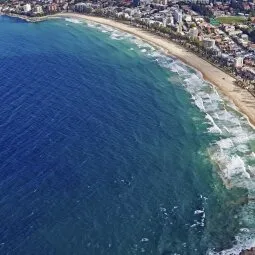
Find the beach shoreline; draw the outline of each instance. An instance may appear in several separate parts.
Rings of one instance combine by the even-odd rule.
[[[204,79],[213,85],[229,100],[234,103],[234,104],[242,114],[244,114],[250,124],[254,129],[255,125],[255,98],[245,89],[241,88],[234,84],[235,79],[228,74],[219,69],[200,57],[184,48],[171,41],[149,32],[136,27],[118,22],[110,19],[99,17],[75,13],[61,13],[55,15],[43,17],[40,19],[41,21],[54,18],[71,18],[80,19],[85,21],[89,21],[109,26],[131,34],[141,39],[158,48],[163,49],[166,54],[176,57],[189,66],[193,68],[201,73]]]
[[[197,55],[172,41],[144,30],[140,28],[129,25],[113,20],[101,17],[84,15],[85,14],[71,13],[64,12],[66,13],[60,13],[48,16],[36,17],[29,17],[13,14],[1,14],[8,16],[22,19],[28,22],[41,22],[46,20],[62,18],[71,18],[103,24],[131,34],[164,51],[166,55],[174,56],[184,63],[202,74],[204,80],[208,81],[211,84],[217,89],[229,100],[236,106],[238,111],[244,115],[251,127],[255,128],[255,98],[246,90],[237,86],[235,83],[236,79]]]

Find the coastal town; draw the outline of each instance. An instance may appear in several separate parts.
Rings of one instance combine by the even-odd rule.
[[[176,42],[230,75],[236,79],[236,84],[246,89],[255,96],[255,16],[255,3],[247,1],[238,1],[234,0],[228,1],[192,0],[179,1],[177,0],[125,0],[121,1],[105,0],[84,1],[74,0],[37,0],[29,1],[7,0],[0,3],[0,9],[1,13],[11,15],[22,15],[35,18],[58,13],[69,12],[83,13],[89,15],[105,17],[145,29]]]

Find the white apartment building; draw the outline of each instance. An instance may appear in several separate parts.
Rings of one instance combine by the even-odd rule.
[[[27,5],[26,3],[23,7],[24,12],[26,12],[26,13],[31,11],[31,5],[27,3]]]

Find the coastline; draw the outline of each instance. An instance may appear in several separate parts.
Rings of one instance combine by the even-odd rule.
[[[254,128],[255,126],[255,98],[246,90],[241,88],[234,84],[235,79],[229,75],[193,53],[178,45],[176,43],[156,35],[138,28],[112,20],[100,17],[88,16],[83,14],[73,13],[61,13],[55,15],[43,17],[38,21],[55,18],[73,18],[80,19],[97,23],[113,27],[120,30],[134,35],[151,44],[152,45],[165,50],[166,54],[176,57],[186,64],[200,72],[205,80],[209,82],[217,88],[224,95],[231,101],[233,102],[240,112],[244,114],[247,118],[250,125]]]
[[[139,28],[106,18],[74,13],[60,13],[48,16],[36,17],[28,17],[16,14],[5,14],[0,12],[0,15],[4,15],[24,20],[28,22],[41,22],[46,20],[62,18],[73,18],[97,23],[109,26],[131,34],[143,40],[156,47],[164,50],[166,54],[176,57],[189,66],[200,72],[205,80],[213,85],[229,100],[234,103],[237,108],[247,119],[251,127],[255,129],[255,98],[246,90],[235,85],[236,79],[195,54],[172,41],[166,39]]]

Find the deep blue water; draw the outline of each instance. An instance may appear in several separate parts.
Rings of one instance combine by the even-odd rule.
[[[113,40],[108,34],[84,24],[74,24],[62,20],[32,24],[0,16],[0,208],[0,254],[122,254],[205,254],[208,249],[222,250],[232,246],[238,227],[238,214],[240,206],[236,201],[242,191],[225,189],[208,155],[208,146],[220,137],[209,132],[205,117],[191,101],[190,96],[181,85],[182,81],[176,73],[172,73],[141,52],[138,46],[127,40]]]

